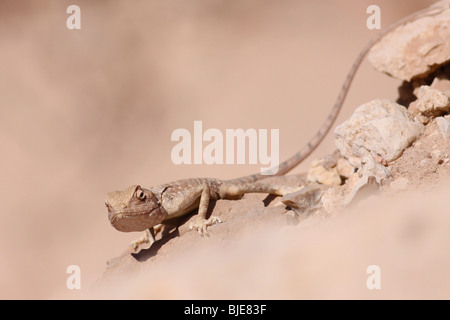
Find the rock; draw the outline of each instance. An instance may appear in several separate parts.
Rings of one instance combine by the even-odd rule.
[[[355,172],[350,176],[346,182],[345,187],[343,191],[344,194],[349,194],[354,187],[358,180],[361,178],[358,172]]]
[[[344,205],[347,205],[354,200],[357,195],[359,200],[368,196],[368,195],[380,190],[380,186],[383,185],[392,178],[392,175],[388,169],[371,157],[369,156],[361,159],[362,168],[354,175],[348,180],[347,190],[350,190],[345,197]]]
[[[416,77],[422,77],[436,70],[438,66],[450,60],[450,8],[434,16],[426,16],[401,26],[385,36],[370,50],[368,58],[371,64],[378,70],[396,78],[408,81]],[[448,2],[444,4],[448,7]]]
[[[423,115],[419,113],[417,113],[414,118],[415,118],[415,120],[425,125],[429,123],[431,119],[430,118]]]
[[[323,159],[319,160],[314,160],[311,164],[307,177],[308,181],[313,182],[318,182],[318,183],[330,186],[337,186],[341,184],[341,180],[340,176],[338,172],[337,163],[336,159],[331,156],[327,156]]]
[[[372,157],[368,156],[370,157],[365,157],[361,159],[362,168],[358,171],[359,177],[374,177],[380,185],[391,179],[392,175],[390,171],[383,165],[376,161]]]
[[[420,123],[414,120],[413,116],[402,106],[388,100],[374,100],[358,107],[350,118],[335,129],[334,135],[337,148],[343,157],[349,160],[350,164],[358,168],[361,168],[361,158],[369,156],[376,157],[382,160],[378,162],[389,162],[398,158],[406,148],[412,144],[424,131],[424,126]]]
[[[349,161],[347,159],[343,158],[339,158],[337,164],[337,169],[340,176],[345,178],[348,179],[355,171],[355,167],[351,165]]]
[[[334,188],[330,188],[324,192],[322,196],[321,201],[323,208],[328,214],[336,214],[344,209],[344,197],[343,192],[341,187],[336,187]]]
[[[336,167],[337,163],[337,161],[335,157],[332,155],[328,154],[326,155],[325,155],[323,159],[320,160],[320,164],[326,169],[328,170],[332,168]]]
[[[428,123],[431,119],[444,114],[450,110],[450,100],[448,96],[441,91],[437,89],[433,88],[429,86],[424,85],[419,88],[417,93],[418,99],[410,104],[409,110],[415,115],[420,113],[423,117],[417,119],[423,123]]]
[[[442,92],[448,97],[450,97],[450,80],[442,78],[437,77],[433,79],[433,81],[431,87],[438,90]]]
[[[444,139],[446,139],[450,137],[450,120],[443,117],[439,117],[435,119],[439,130]]]
[[[345,197],[344,204],[346,206],[353,202],[358,202],[368,197],[369,196],[379,192],[380,190],[380,185],[377,181],[375,177],[371,176],[364,176],[357,180],[352,189],[350,193]]]

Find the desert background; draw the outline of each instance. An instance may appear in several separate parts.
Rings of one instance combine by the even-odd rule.
[[[104,272],[107,260],[121,254],[140,233],[120,233],[110,225],[104,204],[105,194],[135,184],[150,186],[188,177],[214,177],[228,179],[257,172],[261,165],[174,165],[169,157],[175,142],[170,141],[171,132],[179,127],[192,130],[194,120],[203,120],[203,128],[255,128],[280,128],[280,161],[292,155],[313,136],[327,116],[351,65],[361,49],[379,31],[366,29],[366,8],[373,3],[381,7],[382,29],[400,18],[435,2],[422,0],[372,1],[361,0],[291,1],[284,0],[140,1],[15,1],[1,0],[0,5],[0,164],[2,169],[0,188],[0,299],[90,298],[89,289]],[[344,265],[337,260],[335,247],[317,245],[314,249],[324,257],[308,267],[310,279],[296,289],[270,282],[266,291],[256,275],[249,283],[232,268],[224,271],[220,280],[209,290],[197,290],[194,284],[202,279],[187,277],[165,295],[163,285],[155,292],[145,291],[145,282],[136,291],[132,288],[103,295],[97,292],[94,297],[135,298],[337,298],[371,298],[448,296],[448,277],[441,279],[442,260],[431,261],[436,279],[423,285],[369,292],[364,286],[366,275],[350,268],[344,277],[332,273]],[[269,264],[260,270],[261,280],[280,272],[295,280],[297,270],[289,265],[289,254],[279,253],[278,247],[295,251],[304,244],[289,231],[272,241],[260,242],[255,250],[250,235],[238,243],[238,249],[224,252],[231,259],[240,259],[252,251],[258,257],[253,260],[258,266],[262,255],[269,261],[284,261]],[[399,81],[377,72],[365,61],[356,77],[337,123],[346,119],[357,106],[376,98],[396,100]],[[380,222],[371,216],[358,224],[338,222],[340,232],[323,232],[309,236],[309,240],[335,235],[335,246],[358,246],[347,259],[357,259],[366,247],[377,246],[364,236]],[[155,272],[169,276],[198,268],[204,256],[215,255],[219,265],[233,263],[216,252],[203,248],[191,254],[196,263],[181,259],[165,268],[160,265]],[[75,264],[81,267],[82,290],[68,290],[66,267]],[[81,9],[81,30],[68,30],[66,7],[76,3]],[[335,150],[331,133],[320,147],[294,173],[306,171],[311,160]],[[232,273],[239,286],[229,289],[227,275]],[[382,259],[398,256],[394,250]],[[377,255],[382,255],[383,246],[376,249]],[[412,245],[405,250],[409,253],[415,251]],[[439,243],[441,238],[433,238],[432,243]]]

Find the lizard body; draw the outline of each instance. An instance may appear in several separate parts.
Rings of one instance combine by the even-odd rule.
[[[198,215],[196,220],[191,224],[190,229],[195,228],[201,233],[205,233],[208,226],[221,221],[218,217],[213,216],[208,219],[206,217],[209,201],[221,199],[238,198],[244,194],[253,192],[268,193],[281,196],[299,189],[276,185],[258,183],[257,181],[269,176],[259,173],[231,180],[224,180],[204,178],[192,179],[186,179],[145,189],[137,185],[131,186],[123,191],[112,192],[108,194],[105,203],[108,210],[108,216],[111,223],[117,230],[126,232],[147,230],[146,237],[134,243],[135,247],[140,243],[153,240],[154,227],[164,223],[173,218],[182,216],[198,208]],[[284,175],[295,167],[313,152],[330,130],[340,111],[352,81],[361,63],[371,48],[385,35],[399,26],[415,20],[420,17],[436,15],[448,8],[448,2],[443,6],[432,6],[412,14],[398,21],[382,31],[364,47],[354,62],[346,77],[339,94],[327,118],[318,131],[308,144],[290,158],[280,164],[276,176]]]
[[[258,183],[236,182],[210,178],[199,178],[195,179],[185,179],[145,189],[136,184],[123,191],[112,192],[108,194],[105,203],[108,210],[108,216],[111,223],[117,230],[125,232],[138,231],[147,231],[146,237],[133,243],[133,246],[153,240],[154,234],[153,227],[162,224],[167,221],[187,214],[198,208],[198,215],[195,221],[189,225],[191,229],[195,228],[202,234],[206,233],[206,228],[214,223],[221,222],[220,218],[213,216],[206,220],[209,201],[211,200],[240,198],[244,193],[268,193],[281,196],[299,190],[299,188]]]
[[[209,200],[228,199],[233,199],[238,198],[245,193],[268,193],[281,196],[299,189],[289,187],[258,183],[231,183],[228,181],[210,178],[198,178],[196,179],[185,179],[149,188],[150,189],[143,188],[138,185],[131,186],[123,191],[112,192],[107,195],[106,204],[109,214],[109,218],[114,227],[121,231],[127,232],[132,231],[143,231],[164,221],[182,216],[199,207],[199,215],[204,219],[208,206]]]

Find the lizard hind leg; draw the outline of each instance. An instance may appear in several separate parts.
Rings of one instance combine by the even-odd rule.
[[[223,184],[220,189],[220,198],[224,199],[236,197],[240,196],[246,193],[266,193],[275,195],[279,196],[283,196],[287,194],[297,192],[304,187],[292,187],[280,185],[267,184],[261,183],[243,183],[241,184]]]

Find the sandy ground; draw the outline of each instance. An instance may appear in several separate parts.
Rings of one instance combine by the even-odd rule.
[[[1,191],[2,211],[0,217],[0,298],[83,298],[105,269],[106,261],[122,253],[130,241],[141,235],[116,232],[108,222],[104,205],[105,193],[134,184],[148,186],[194,176],[232,178],[258,171],[259,165],[174,165],[170,159],[172,131],[178,128],[192,129],[193,120],[202,120],[205,128],[280,128],[280,159],[288,157],[312,137],[321,124],[332,105],[348,69],[361,48],[376,33],[365,28],[366,9],[373,1],[350,0],[302,1],[77,1],[82,11],[82,30],[69,32],[66,27],[66,8],[72,1],[0,1],[0,101]],[[381,253],[389,244],[389,238],[365,237],[367,230],[391,217],[385,214],[380,217],[354,215],[331,232],[324,229],[294,237],[291,231],[271,230],[269,239],[266,231],[243,232],[238,239],[214,250],[190,236],[197,247],[188,260],[185,254],[166,254],[169,274],[173,275],[201,268],[211,270],[222,264],[228,268],[213,291],[206,282],[193,289],[191,284],[206,278],[185,277],[175,285],[149,292],[133,286],[107,297],[225,298],[374,297],[363,284],[367,276],[364,268],[371,258],[348,270],[336,257],[323,254],[359,241],[347,259],[355,259],[358,251],[370,247]],[[337,123],[344,121],[356,106],[376,98],[396,99],[399,82],[372,70],[366,61],[357,77]],[[419,251],[424,255],[413,256],[417,248],[411,245],[400,253],[425,263],[413,265],[418,269],[427,267],[430,274],[442,275],[442,266],[448,266],[448,256],[440,255],[443,261],[423,260],[430,246],[439,250],[440,236],[447,234],[448,217],[438,214],[446,211],[444,206],[434,211],[429,239]],[[433,1],[376,1],[382,9],[382,27],[407,14],[430,5]],[[448,296],[448,282],[440,292],[428,282],[415,283],[384,292],[383,297],[418,297]],[[318,270],[325,276],[311,277],[298,292],[287,282],[276,282],[276,275],[282,273],[296,277],[299,272],[309,275]],[[66,268],[74,264],[80,266],[82,273],[82,290],[68,290]],[[334,149],[331,134],[311,158],[317,158]],[[390,269],[401,270],[402,265],[389,257],[400,257],[397,250],[383,256]],[[312,259],[301,271],[289,266],[323,251],[320,259]],[[292,255],[292,249],[302,248],[302,242],[325,243],[329,247],[309,246]],[[385,228],[403,228],[402,219],[394,218]],[[261,278],[272,279],[263,292],[255,285]],[[205,265],[205,255],[220,251],[213,260]],[[309,160],[293,172],[303,172],[309,165]],[[262,266],[260,273],[251,271],[254,265]],[[430,201],[438,202],[440,193]],[[432,283],[443,284],[437,277]]]

